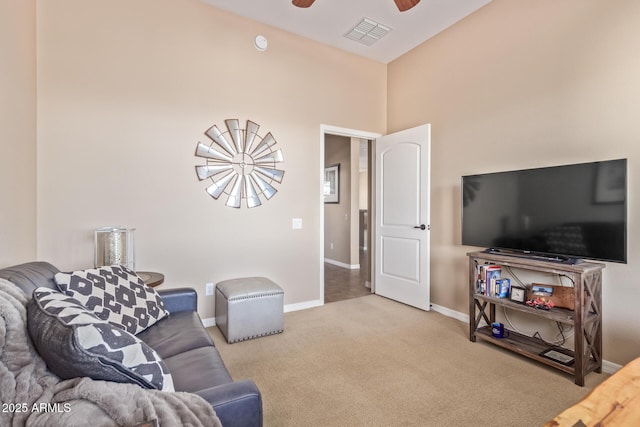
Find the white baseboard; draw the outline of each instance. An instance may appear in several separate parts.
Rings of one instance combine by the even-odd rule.
[[[288,304],[284,306],[284,311],[285,313],[307,309],[321,306],[325,303],[322,301],[318,299],[318,300],[307,301],[305,302],[293,304]]]
[[[323,302],[320,300],[311,300],[313,301],[308,301],[300,303],[292,304],[288,304],[283,307],[284,313],[296,311],[322,306]],[[202,319],[202,323],[205,328],[213,327],[216,326],[215,317],[208,318]]]
[[[604,360],[603,359],[602,370],[603,372],[609,374],[613,374],[619,370],[622,366],[623,365],[615,364],[615,363]]]
[[[202,319],[202,323],[205,328],[213,327],[216,326],[215,319],[215,317],[211,318]]]
[[[469,323],[469,316],[470,315],[453,310],[446,307],[440,306],[436,304],[431,304],[431,309],[434,311],[449,317],[456,319],[465,323]]]
[[[340,267],[353,270],[356,269],[360,269],[360,264],[352,264],[354,265],[344,263],[342,262],[326,258],[324,260],[325,264],[326,263]]]

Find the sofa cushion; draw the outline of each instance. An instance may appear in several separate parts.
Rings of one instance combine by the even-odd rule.
[[[151,347],[164,359],[186,351],[201,347],[214,346],[212,339],[202,324],[199,315],[194,311],[181,312],[174,313],[156,323],[153,327],[149,328],[136,336]]]
[[[224,364],[223,361],[216,348],[210,346],[190,350],[164,359],[172,374],[174,379],[174,384],[176,391],[195,392],[207,388],[223,384],[231,383],[233,381]]]
[[[152,325],[169,314],[165,309],[161,298],[153,288],[146,286],[142,280],[131,270],[123,266],[115,265],[68,273],[57,273],[54,278],[60,290],[66,294],[78,300],[83,305],[96,314],[96,316],[135,335]]]
[[[45,288],[37,288],[27,306],[27,324],[29,333],[38,352],[47,364],[48,368],[61,378],[88,377],[93,379],[119,382],[134,383],[146,388],[154,388],[166,391],[174,391],[173,380],[166,365],[154,350],[133,335],[97,317],[74,299],[62,293]]]

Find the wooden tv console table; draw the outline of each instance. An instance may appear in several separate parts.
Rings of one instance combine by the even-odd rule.
[[[577,385],[584,386],[584,377],[591,372],[602,372],[602,271],[605,265],[601,263],[583,262],[576,264],[567,264],[531,258],[484,252],[472,252],[467,254],[469,259],[469,339],[474,343],[478,338],[573,375]],[[574,284],[575,306],[573,310],[555,307],[548,311],[513,302],[508,298],[499,298],[476,293],[477,265],[485,263],[495,264],[506,267],[563,275],[571,278]],[[566,365],[542,356],[541,353],[549,349],[550,345],[537,338],[527,336],[510,330],[509,337],[497,338],[492,335],[491,325],[496,319],[496,306],[526,313],[557,322],[574,326],[574,351],[569,353],[575,358],[571,365]],[[483,318],[487,325],[479,326]]]

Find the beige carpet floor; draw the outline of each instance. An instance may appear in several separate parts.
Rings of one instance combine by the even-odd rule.
[[[586,379],[586,387],[576,387],[572,377],[486,343],[469,341],[467,324],[434,312],[424,312],[376,295],[372,295],[285,314],[285,333],[228,345],[216,327],[209,330],[234,379],[254,379],[263,395],[264,423],[266,427],[307,426],[541,426],[564,409],[582,399],[591,389],[605,378],[605,374],[590,373]]]

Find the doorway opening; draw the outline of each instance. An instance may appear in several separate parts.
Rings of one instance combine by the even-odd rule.
[[[324,303],[333,302],[368,295],[372,292],[372,262],[374,250],[372,246],[371,213],[373,188],[372,175],[373,152],[373,139],[380,135],[365,132],[326,126],[321,127],[321,176],[322,181],[321,232],[321,258],[320,262],[321,294]],[[337,182],[333,181],[337,174]]]

